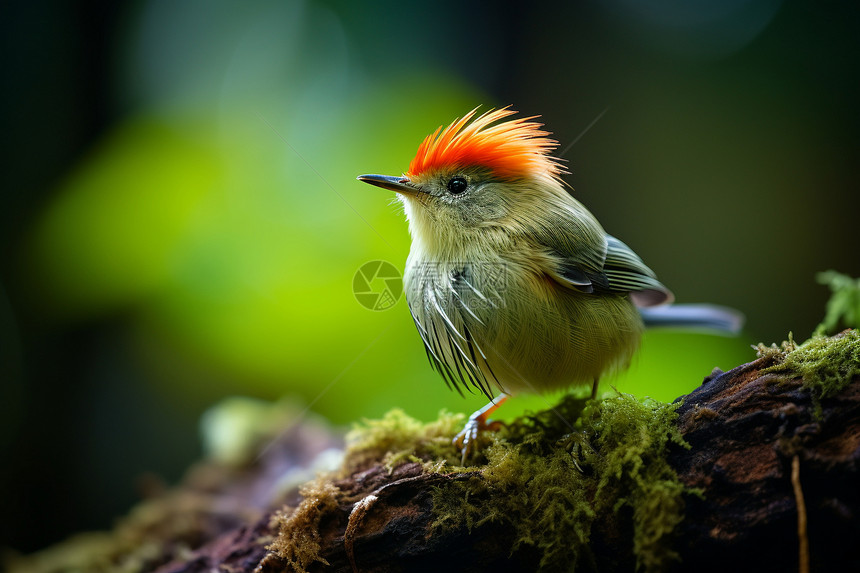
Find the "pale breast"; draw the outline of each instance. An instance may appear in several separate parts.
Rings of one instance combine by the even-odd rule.
[[[609,372],[626,366],[637,347],[642,328],[638,312],[626,296],[584,294],[565,288],[533,269],[502,258],[479,263],[456,261],[409,261],[404,279],[408,303],[432,365],[451,387],[458,390],[475,388],[490,396],[498,390],[508,393],[543,392],[590,382]]]

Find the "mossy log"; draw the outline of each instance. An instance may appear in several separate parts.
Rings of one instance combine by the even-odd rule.
[[[206,505],[194,512],[196,537],[185,530],[183,543],[176,543],[174,526],[163,526],[165,534],[149,533],[149,551],[105,555],[101,566],[81,570],[157,570],[163,573],[255,570],[261,573],[288,571],[518,571],[549,570],[605,571],[655,570],[688,571],[860,571],[860,335],[850,330],[796,356],[801,349],[760,349],[761,358],[727,372],[715,370],[694,392],[679,398],[674,406],[648,407],[663,420],[636,439],[648,442],[626,457],[621,471],[605,469],[614,454],[599,425],[611,412],[573,399],[556,410],[587,420],[565,436],[564,427],[549,428],[551,417],[535,416],[524,430],[493,439],[488,456],[472,467],[461,468],[433,448],[449,448],[451,422],[398,428],[387,435],[379,426],[366,428],[363,445],[349,449],[341,471],[321,477],[266,508],[244,496],[274,490],[275,467],[285,468],[277,457],[296,448],[272,446],[242,474],[242,489],[220,480],[206,485]],[[518,491],[499,487],[499,480],[518,478],[501,472],[505,460],[524,449],[557,462],[539,469],[511,466],[534,483],[538,472],[556,472],[538,488],[541,498],[518,497]],[[516,527],[515,520],[558,508],[584,512],[582,516],[550,515],[559,526],[555,544],[541,543],[543,532]],[[562,470],[585,485],[577,500],[556,483]],[[451,494],[462,496],[459,507],[480,508],[462,519],[451,515]],[[173,495],[200,497],[201,485],[192,481]],[[181,504],[170,503],[160,519],[175,522]],[[615,410],[616,427],[633,416],[629,410]],[[489,515],[495,495],[508,515]],[[602,504],[595,503],[603,491],[619,498]],[[420,433],[425,443],[410,450],[407,443]],[[637,483],[621,484],[637,471],[642,476]],[[499,440],[515,442],[515,449],[502,450]],[[556,496],[564,502],[548,506],[545,498]],[[297,431],[284,439],[309,439]],[[330,437],[320,437],[314,443],[330,443]],[[665,476],[669,467],[678,482]],[[517,463],[531,463],[535,458],[521,458]]]

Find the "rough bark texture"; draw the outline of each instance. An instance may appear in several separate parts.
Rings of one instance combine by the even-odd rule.
[[[821,418],[815,416],[809,392],[802,388],[800,379],[786,380],[760,371],[771,362],[767,357],[711,378],[683,400],[678,425],[692,449],[674,454],[670,460],[685,484],[702,489],[703,496],[689,499],[678,545],[685,568],[694,564],[699,571],[725,571],[729,569],[798,571],[798,509],[792,485],[791,471],[793,456],[799,457],[799,478],[806,509],[812,571],[837,571],[860,570],[860,395],[860,382],[856,379],[840,394],[822,401]]]
[[[798,532],[797,480],[792,481],[792,460],[799,461],[799,484],[805,502],[811,571],[860,570],[860,382],[856,377],[840,394],[821,400],[820,416],[801,381],[761,372],[775,360],[767,356],[724,373],[716,371],[696,390],[683,398],[677,423],[691,449],[673,448],[669,459],[683,483],[702,492],[686,496],[686,517],[676,529],[672,543],[682,558],[669,568],[700,571],[798,571],[798,549],[803,533]],[[333,482],[339,491],[335,506],[301,534],[319,542],[319,559],[307,568],[311,571],[535,571],[542,555],[525,544],[512,554],[512,533],[494,522],[467,529],[433,528],[433,490],[446,482],[480,477],[480,473],[427,474],[420,463],[399,464],[392,473],[378,464]],[[180,551],[175,541],[162,536],[158,551],[141,565],[165,573],[256,570],[266,573],[294,570],[285,559],[266,552],[266,547],[279,534],[272,518],[283,502],[296,507],[301,501],[295,491],[280,497],[278,507],[260,508],[260,500],[272,495],[273,481],[290,463],[307,464],[309,446],[324,447],[336,440],[318,428],[303,428],[284,438],[286,445],[270,448],[250,471],[210,480],[191,479],[179,496],[204,496],[205,511],[198,511],[184,538],[186,548]],[[625,515],[598,515],[590,540],[593,557],[579,567],[599,571],[633,571],[637,564]],[[176,511],[164,510],[162,520],[176,520]],[[303,443],[299,451],[287,444]],[[169,533],[176,526],[162,526]]]

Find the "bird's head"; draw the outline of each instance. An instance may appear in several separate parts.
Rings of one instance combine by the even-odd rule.
[[[514,225],[519,217],[535,209],[546,208],[546,201],[554,195],[566,194],[560,180],[563,170],[558,160],[549,154],[558,146],[532,117],[504,120],[516,113],[508,108],[487,111],[476,118],[473,110],[447,127],[440,127],[424,139],[406,173],[401,176],[361,175],[358,180],[396,192],[404,205],[413,236],[426,240],[443,237],[468,239],[489,228]]]

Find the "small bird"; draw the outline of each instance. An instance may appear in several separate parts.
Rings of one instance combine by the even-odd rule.
[[[408,305],[432,366],[453,389],[479,389],[491,402],[473,415],[455,442],[466,458],[481,430],[494,427],[488,416],[512,394],[546,392],[590,383],[594,399],[600,378],[626,368],[638,347],[644,326],[649,323],[731,331],[739,331],[743,317],[731,309],[705,305],[671,305],[673,295],[631,248],[606,232],[594,216],[571,194],[572,189],[561,180],[565,172],[559,159],[550,154],[559,146],[533,117],[506,119],[517,113],[508,107],[476,115],[477,108],[425,138],[403,176],[361,175],[358,180],[396,192],[404,206],[412,240],[404,274],[404,287]]]

